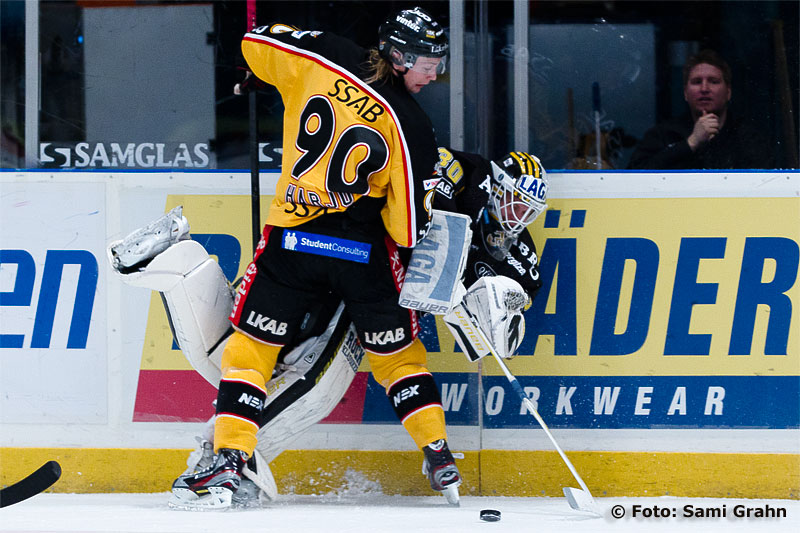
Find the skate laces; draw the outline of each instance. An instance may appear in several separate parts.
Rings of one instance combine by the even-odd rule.
[[[433,490],[441,491],[446,489],[450,486],[458,486],[461,482],[460,474],[450,451],[445,440],[441,439],[423,448],[425,458],[423,462],[422,473],[428,477]]]
[[[423,473],[427,474],[432,473],[443,467],[456,464],[444,438],[429,444],[423,449],[425,457],[423,465]]]
[[[218,453],[217,462],[234,468],[240,474],[244,466],[248,462],[248,457],[246,453],[240,450],[225,448],[221,448]]]

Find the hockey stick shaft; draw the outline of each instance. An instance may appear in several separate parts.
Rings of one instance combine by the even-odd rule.
[[[20,502],[44,491],[54,484],[61,477],[61,468],[58,462],[51,460],[25,478],[14,484],[6,488],[0,489],[0,508],[9,506]]]
[[[257,95],[255,90],[251,90],[248,95],[249,115],[250,161],[251,187],[251,201],[252,241],[253,254],[255,254],[261,235],[260,210],[260,175],[257,110]],[[247,0],[247,10],[246,31],[252,31],[256,26],[256,0]]]
[[[592,499],[591,493],[571,462],[554,438],[548,427],[538,412],[533,403],[525,393],[516,377],[512,374],[497,351],[494,346],[480,326],[476,317],[465,306],[461,306],[468,317],[481,341],[487,347],[489,352],[493,355],[512,387],[529,410],[533,415],[563,460],[583,491]],[[466,292],[462,285],[460,288],[462,293]]]
[[[492,347],[491,352],[515,391],[533,415],[569,469],[575,479],[583,490],[591,496],[591,493],[571,462],[556,441],[549,429],[532,402],[522,388],[517,379],[510,371],[499,355],[498,355]]]

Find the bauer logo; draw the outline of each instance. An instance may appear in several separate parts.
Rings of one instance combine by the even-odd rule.
[[[399,305],[404,308],[413,309],[423,312],[438,314],[444,314],[449,310],[449,306],[417,300],[418,299],[400,297],[399,301]]]

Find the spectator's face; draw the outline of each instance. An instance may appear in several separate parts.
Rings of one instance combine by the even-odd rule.
[[[719,115],[725,110],[731,97],[731,89],[724,80],[722,72],[719,68],[702,62],[691,69],[687,83],[684,89],[684,96],[694,116],[701,116],[705,112]]]

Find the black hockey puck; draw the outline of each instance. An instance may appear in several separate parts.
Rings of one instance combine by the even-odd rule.
[[[501,512],[497,510],[491,509],[485,509],[480,511],[480,519],[484,521],[491,522],[501,521]]]

